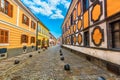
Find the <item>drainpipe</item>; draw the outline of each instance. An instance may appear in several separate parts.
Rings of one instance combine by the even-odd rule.
[[[38,49],[38,22],[40,21],[37,21],[37,25],[36,36],[36,52]]]

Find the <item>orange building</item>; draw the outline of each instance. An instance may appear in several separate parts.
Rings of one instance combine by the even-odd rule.
[[[84,54],[84,57],[86,57],[86,59],[96,64],[117,74],[120,74],[120,0],[72,0],[72,1],[66,16],[62,25],[63,34],[62,37],[63,46],[74,50]]]
[[[23,53],[29,52],[35,50],[36,42],[36,35],[37,23],[38,19],[31,13],[29,9],[24,6],[20,0],[0,0],[0,58],[10,57]]]

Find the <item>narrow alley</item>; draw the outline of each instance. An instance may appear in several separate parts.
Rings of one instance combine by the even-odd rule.
[[[55,46],[48,49],[49,50],[42,51],[40,52],[42,53],[34,52],[28,54],[33,56],[30,59],[27,54],[27,59],[25,61],[21,62],[18,64],[16,64],[17,69],[15,67],[9,71],[9,68],[7,73],[6,71],[6,75],[5,75],[0,79],[3,80],[97,80],[98,78],[98,77],[102,76],[108,80],[116,80],[116,76],[113,74],[100,68],[86,60],[86,59],[81,57],[73,52],[70,52],[69,50],[62,48],[63,55],[65,59],[64,61],[60,60],[60,54],[59,50],[61,49],[60,46]],[[70,71],[66,71],[64,70],[64,66],[65,64],[69,64],[70,66]],[[10,59],[13,60],[14,57],[15,59],[18,60],[21,58],[22,58],[22,55],[20,55],[18,59],[18,55],[16,58],[14,56],[13,58]],[[12,63],[12,65],[14,65],[14,61]],[[23,66],[19,67],[17,67],[21,65],[23,65]],[[10,62],[9,58],[8,61],[9,62]],[[24,65],[22,63],[26,63]],[[5,62],[7,62],[6,60]]]

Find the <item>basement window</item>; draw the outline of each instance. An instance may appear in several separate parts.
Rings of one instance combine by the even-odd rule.
[[[88,47],[89,45],[89,31],[85,31],[87,32],[84,32],[84,46]]]

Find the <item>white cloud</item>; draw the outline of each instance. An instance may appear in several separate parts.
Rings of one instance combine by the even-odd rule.
[[[59,5],[63,5],[65,9],[66,7],[66,10],[69,6],[70,2],[66,0],[22,0],[22,2],[28,6],[33,12],[34,10],[34,13],[41,14],[45,16],[47,16],[51,18],[52,19],[56,19],[60,18],[58,19],[64,18],[63,14],[62,13],[62,9],[61,11],[58,7]]]
[[[63,4],[65,8],[69,8],[70,2],[69,2],[66,0],[61,0],[61,4]]]
[[[52,19],[63,18],[65,17],[62,15],[62,11],[58,9],[55,11],[55,14],[53,14],[49,17]]]

